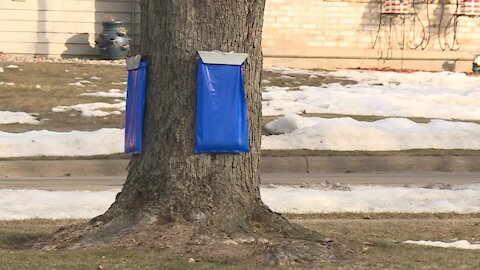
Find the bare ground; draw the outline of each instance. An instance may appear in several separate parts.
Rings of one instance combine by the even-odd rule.
[[[290,221],[320,232],[348,249],[342,262],[326,262],[315,267],[285,266],[281,269],[478,269],[480,265],[478,258],[478,251],[470,250],[446,249],[408,245],[401,243],[406,240],[439,240],[448,242],[455,240],[467,240],[472,243],[480,242],[480,219],[479,215],[435,214],[354,214],[345,213],[308,216],[291,216]],[[163,228],[177,234],[169,234],[169,239],[152,239],[148,242],[142,242],[137,239],[129,239],[131,243],[117,248],[100,247],[92,249],[39,251],[28,248],[25,243],[47,236],[63,226],[68,226],[82,221],[76,220],[28,220],[24,221],[0,221],[0,255],[2,259],[1,269],[29,269],[32,265],[37,269],[98,269],[98,264],[107,269],[271,269],[255,256],[260,252],[258,244],[249,243],[212,245],[205,253],[199,253],[199,244],[191,243],[186,250],[175,250],[175,243],[182,239],[188,240],[189,231],[188,227]],[[165,246],[150,246],[156,242],[163,242]]]

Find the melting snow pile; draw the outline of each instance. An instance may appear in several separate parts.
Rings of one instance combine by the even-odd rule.
[[[409,240],[402,243],[429,246],[433,247],[450,248],[464,249],[473,250],[480,250],[480,244],[472,244],[469,242],[465,240],[461,240],[450,243],[446,243],[441,241],[427,241],[423,240],[417,241],[416,241]]]
[[[301,86],[296,88],[269,86],[262,95],[263,116],[307,113],[329,113],[359,115],[369,115],[403,117],[419,117],[449,119],[480,120],[480,78],[467,76],[462,73],[442,72],[438,73],[426,72],[407,73],[345,70],[332,72],[316,72],[303,70],[281,69],[277,68],[273,70],[285,74],[308,74],[315,76],[339,77],[357,81],[358,84],[341,86],[338,82],[321,86]]]
[[[95,102],[95,103],[80,104],[68,106],[57,106],[52,109],[53,112],[64,112],[68,111],[73,110],[81,112],[81,115],[85,117],[105,117],[111,115],[121,115],[121,111],[122,112],[126,110],[126,102],[123,100],[126,99],[126,92],[119,89],[111,89],[106,92],[102,91],[89,93],[83,93],[79,96],[90,96],[112,98],[118,98],[114,100],[116,103]],[[83,85],[91,82],[86,80],[82,80],[75,83],[71,83],[70,85],[84,86]],[[99,80],[102,78],[96,77],[90,77],[95,80]]]
[[[114,200],[115,196],[119,190],[99,191],[67,191],[55,192],[36,190],[0,190],[0,220],[15,220],[36,218],[57,219],[92,218],[105,212]]]
[[[66,132],[55,132],[43,130],[41,131],[33,131],[22,133],[12,133],[0,132],[0,157],[15,157],[38,156],[79,156],[106,155],[123,152],[124,129],[106,128],[91,132],[82,132],[78,131]]]
[[[322,150],[353,151],[359,150],[376,151],[404,150],[409,149],[480,149],[480,125],[475,123],[453,122],[442,120],[433,120],[428,123],[417,123],[405,118],[389,118],[372,122],[366,122],[358,121],[348,117],[329,119],[314,117],[303,117],[296,115],[289,115],[267,124],[266,129],[274,134],[281,134],[279,135],[262,136],[262,149],[299,149]]]
[[[395,212],[410,213],[435,212],[478,213],[480,209],[480,185],[458,186],[448,190],[442,189],[410,188],[367,186],[345,186],[341,189],[330,188],[324,189],[289,187],[282,186],[276,187],[261,187],[262,200],[274,211],[286,213],[321,213],[344,212]],[[51,191],[29,190],[0,190],[0,220],[39,218],[90,218],[104,213],[114,200],[116,194],[121,190],[117,189],[99,192],[87,191]]]
[[[108,103],[100,102],[73,105],[69,106],[57,106],[52,109],[53,112],[64,112],[68,111],[73,110],[81,112],[82,116],[87,117],[103,117],[108,116],[113,114],[120,115],[121,111],[125,111],[126,106],[126,102],[122,101],[117,103],[112,104]],[[105,111],[105,109],[109,110],[111,111]]]
[[[38,119],[30,114],[23,112],[0,111],[0,124],[16,124],[14,123],[23,124],[37,124],[41,123],[37,120]]]
[[[90,96],[103,97],[122,98],[126,98],[126,92],[119,89],[111,89],[107,92],[103,92],[103,91],[91,93],[82,93],[81,96]]]
[[[347,190],[321,190],[309,188],[297,188],[288,186],[284,186],[272,188],[263,188],[261,191],[263,201],[275,211],[286,213],[323,213],[346,212],[406,212],[410,213],[437,212],[474,213],[480,212],[480,185],[468,185],[445,190],[441,189],[416,188],[369,186],[352,186]]]

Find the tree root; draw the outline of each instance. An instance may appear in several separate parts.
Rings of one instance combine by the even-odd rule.
[[[182,256],[188,255],[199,260],[226,263],[242,263],[246,262],[264,265],[315,265],[342,261],[341,246],[315,232],[292,223],[265,207],[259,210],[257,216],[253,218],[251,228],[239,230],[234,233],[199,234],[195,224],[177,216],[169,215],[165,216],[153,215],[144,213],[141,217],[131,214],[122,215],[105,222],[100,219],[94,219],[88,223],[78,224],[60,229],[50,238],[35,244],[34,248],[46,250],[69,249],[85,249],[108,248],[165,250],[175,255]]]

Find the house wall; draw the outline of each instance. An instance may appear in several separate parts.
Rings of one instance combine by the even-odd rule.
[[[459,7],[455,1],[442,6],[437,0],[427,2],[418,0],[411,10],[413,14],[391,15],[381,15],[381,1],[375,0],[267,0],[264,28],[263,45],[266,65],[280,65],[288,60],[289,66],[315,68],[366,68],[370,67],[401,68],[436,70],[471,70],[473,52],[480,51],[480,17],[453,16]]]
[[[95,33],[100,33],[102,29],[101,23],[107,14],[124,21],[126,25],[130,30],[129,34],[138,37],[139,31],[138,25],[140,9],[137,2],[135,9],[137,16],[132,15],[133,6],[131,0],[12,0],[0,0],[0,51],[13,54],[25,54],[59,56],[88,56],[99,55],[94,47]],[[132,16],[135,20],[136,28],[132,23]]]
[[[267,0],[265,15],[263,46],[266,65],[277,65],[308,68],[382,67],[393,68],[411,68],[433,70],[470,70],[473,57],[472,53],[480,50],[480,18],[460,16],[455,21],[453,15],[457,8],[456,2],[443,6],[436,0],[428,4],[416,4],[414,10],[418,15],[413,14],[393,16],[381,15],[381,1],[375,0]],[[0,51],[7,53],[60,56],[95,56],[99,54],[94,47],[95,33],[101,32],[101,22],[106,15],[112,15],[124,21],[130,30],[129,35],[138,43],[139,35],[140,8],[136,0],[0,0]]]
[[[420,50],[445,50],[456,49],[457,46],[452,46],[455,31],[462,50],[478,50],[480,43],[480,19],[471,17],[458,17],[458,24],[455,30],[453,16],[457,7],[455,2],[447,5],[443,8],[440,3],[417,4],[410,10],[418,14],[390,16],[380,14],[381,6],[381,1],[353,0],[334,1],[322,0],[267,0],[266,14],[264,32],[264,47],[287,49],[295,47],[300,48],[365,48]],[[429,38],[428,43],[421,40]]]

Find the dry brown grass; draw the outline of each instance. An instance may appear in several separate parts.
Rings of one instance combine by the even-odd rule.
[[[418,215],[410,214],[409,217],[390,215],[390,218],[375,219],[345,219],[341,218],[327,219],[307,219],[295,221],[305,226],[320,231],[345,245],[355,255],[356,265],[355,269],[480,269],[479,250],[466,250],[426,247],[403,244],[402,242],[408,240],[438,240],[448,242],[456,240],[467,240],[474,243],[480,241],[480,218],[476,217],[460,216],[449,218],[432,218],[427,215]]]
[[[345,246],[347,253],[347,262],[339,265],[322,265],[314,269],[480,269],[479,250],[466,250],[426,247],[402,244],[406,240],[437,240],[448,241],[457,240],[480,241],[480,214],[461,215],[455,214],[362,214],[341,213],[310,216],[289,216],[292,221],[318,231]],[[0,269],[95,269],[99,263],[107,269],[270,269],[262,266],[253,265],[247,261],[239,262],[212,263],[200,258],[194,263],[188,263],[189,253],[182,256],[173,256],[166,250],[110,250],[52,251],[48,252],[31,250],[22,248],[23,243],[53,233],[57,228],[75,223],[82,220],[28,220],[26,221],[0,221],[0,255],[2,259]],[[298,267],[283,267],[280,269],[305,269]]]
[[[65,106],[86,103],[99,102],[114,103],[112,98],[107,98],[87,96],[79,96],[83,93],[102,91],[107,91],[114,88],[124,90],[126,85],[113,85],[112,82],[125,82],[127,74],[123,66],[92,65],[88,64],[42,63],[14,63],[2,62],[1,66],[12,64],[19,66],[19,69],[6,69],[0,75],[0,81],[16,83],[14,86],[0,85],[0,107],[2,111],[17,111],[38,114],[38,119],[44,119],[44,123],[37,125],[15,124],[1,125],[0,130],[7,132],[23,132],[31,130],[69,131],[74,130],[90,131],[106,127],[118,128],[123,127],[124,116],[113,115],[106,117],[83,117],[78,111],[52,112],[52,108],[59,105]],[[93,82],[82,87],[68,85],[79,81],[76,77]],[[101,77],[101,80],[91,80],[92,76]]]

